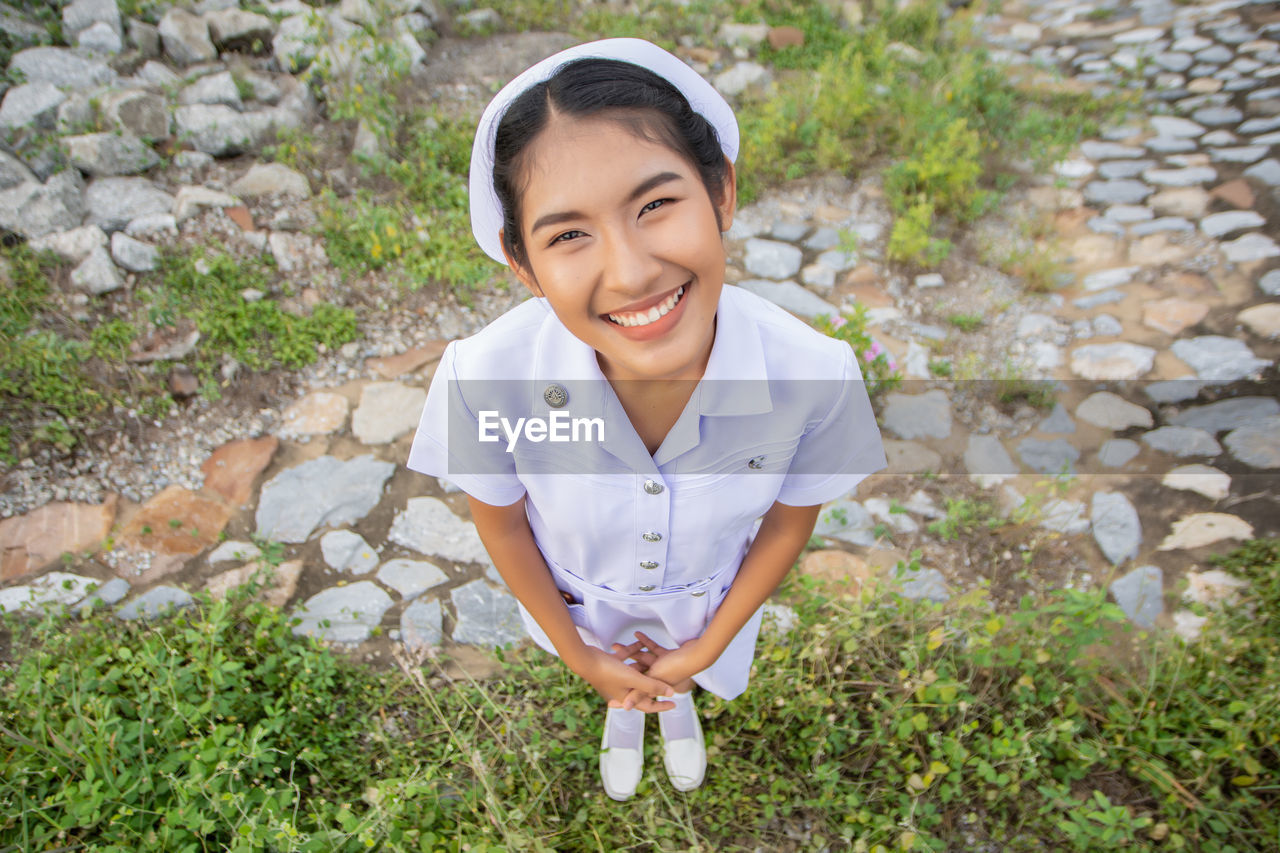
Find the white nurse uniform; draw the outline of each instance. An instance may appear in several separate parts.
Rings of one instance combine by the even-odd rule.
[[[484,504],[506,506],[527,495],[526,510],[533,535],[558,587],[574,598],[569,614],[585,638],[608,650],[613,642],[630,643],[639,629],[669,648],[701,635],[727,593],[763,515],[776,501],[795,506],[816,505],[839,497],[886,464],[879,432],[851,347],[819,333],[767,301],[737,287],[724,286],[718,306],[716,336],[704,375],[676,424],[651,457],[599,369],[594,350],[567,331],[543,299],[530,299],[469,338],[449,344],[435,373],[408,462],[410,469],[445,478]],[[761,617],[758,609],[714,664],[693,678],[703,688],[728,700],[746,689]],[[598,418],[603,432],[584,427],[574,441],[558,443],[527,429],[513,442],[495,424],[496,418],[551,418],[558,411],[583,419]],[[522,605],[520,611],[529,635],[548,652],[556,653],[545,634]]]

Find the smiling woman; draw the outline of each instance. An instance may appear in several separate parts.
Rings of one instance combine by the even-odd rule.
[[[448,345],[435,374],[409,460],[410,468],[447,479],[466,492],[476,527],[494,565],[517,599],[526,629],[538,645],[559,657],[608,701],[599,770],[609,797],[631,797],[641,776],[645,712],[659,712],[665,766],[674,788],[689,791],[702,783],[707,755],[692,693],[695,684],[728,700],[747,689],[763,604],[789,570],[811,533],[821,503],[842,496],[885,462],[875,421],[852,350],[746,291],[725,285],[724,231],[732,224],[736,199],[737,122],[721,96],[683,62],[646,41],[613,39],[572,48],[529,68],[500,92],[482,116],[473,150],[470,197],[473,231],[487,255],[508,264],[534,296],[472,337]],[[576,414],[600,417],[599,442],[525,441],[570,404]]]

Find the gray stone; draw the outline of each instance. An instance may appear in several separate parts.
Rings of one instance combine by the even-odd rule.
[[[305,69],[315,58],[320,40],[324,37],[321,29],[313,25],[308,13],[291,16],[280,21],[272,41],[273,54],[281,69],[288,73],[297,73]]]
[[[1160,67],[1173,72],[1182,72],[1190,68],[1193,63],[1192,57],[1184,53],[1176,52],[1157,53],[1152,60]]]
[[[495,30],[502,26],[502,19],[498,12],[490,8],[480,8],[462,14],[457,17],[456,22],[465,31],[469,29],[475,32],[483,32]]]
[[[1098,463],[1106,467],[1113,468],[1122,467],[1140,453],[1140,445],[1135,441],[1128,439],[1109,439],[1102,444],[1097,453]]]
[[[159,264],[159,253],[156,247],[130,237],[123,232],[118,231],[111,236],[111,257],[121,267],[132,272],[148,272],[154,270]]]
[[[822,508],[814,531],[815,535],[866,547],[874,546],[876,538],[874,532],[876,522],[866,508],[856,501],[845,498],[829,503]]]
[[[970,475],[981,487],[986,488],[999,483],[1018,473],[1019,468],[997,437],[992,435],[975,435],[971,434],[963,458],[964,465]]]
[[[1158,137],[1185,138],[1196,138],[1204,134],[1206,128],[1200,124],[1184,118],[1168,116],[1159,116],[1150,118],[1150,123]]]
[[[1238,131],[1244,134],[1254,134],[1263,133],[1276,130],[1280,130],[1280,116],[1266,118],[1251,118],[1239,126]]]
[[[67,231],[80,225],[85,210],[82,196],[83,182],[77,170],[69,169],[52,176],[44,184],[24,183],[8,190],[0,191],[0,227],[31,239],[55,232]]]
[[[1204,430],[1181,426],[1165,426],[1145,433],[1140,437],[1143,442],[1154,449],[1179,457],[1196,456],[1216,456],[1222,452],[1222,448],[1210,433]]]
[[[144,237],[149,237],[153,238],[175,236],[177,232],[177,224],[176,219],[172,214],[162,213],[153,213],[144,215],[130,220],[125,227],[124,232],[129,236],[137,238]]]
[[[1155,215],[1151,208],[1139,205],[1113,205],[1107,209],[1104,216],[1108,219],[1125,224],[1151,220]]]
[[[1200,140],[1202,145],[1213,146],[1228,146],[1237,141],[1237,137],[1229,131],[1224,129],[1220,129],[1206,134]]]
[[[1266,155],[1269,148],[1265,145],[1254,145],[1250,146],[1239,146],[1210,149],[1211,160],[1222,162],[1245,163],[1254,163]]]
[[[460,563],[490,564],[489,557],[472,523],[457,516],[439,499],[428,497],[410,498],[405,509],[396,516],[388,535],[389,541],[428,556],[433,556]]]
[[[1088,531],[1090,523],[1086,515],[1086,510],[1083,502],[1058,498],[1046,500],[1040,509],[1039,527],[1067,535],[1077,535]]]
[[[1233,107],[1217,106],[1208,107],[1195,111],[1192,115],[1193,120],[1207,126],[1213,127],[1232,124],[1238,124],[1244,117],[1241,111]]]
[[[1185,218],[1179,217],[1161,217],[1145,222],[1136,224],[1130,228],[1130,232],[1137,237],[1147,236],[1152,234],[1168,232],[1190,232],[1195,230],[1195,226]]]
[[[1243,341],[1225,337],[1209,335],[1175,341],[1170,347],[1174,354],[1197,372],[1197,376],[1202,379],[1230,381],[1254,377],[1271,364],[1269,360],[1257,358]]]
[[[293,543],[306,541],[314,530],[321,526],[351,524],[363,518],[381,500],[384,483],[394,474],[395,464],[376,460],[373,456],[365,455],[343,462],[331,456],[324,456],[283,471],[262,487],[256,518],[258,533],[268,540]]]
[[[1025,339],[1055,334],[1061,330],[1061,324],[1057,319],[1048,315],[1034,313],[1025,315],[1020,319],[1015,332],[1017,337]]]
[[[221,562],[234,561],[243,563],[258,559],[261,555],[260,549],[251,542],[233,540],[224,542],[207,555],[207,562],[211,565]]]
[[[412,600],[428,589],[447,581],[448,577],[438,566],[426,561],[405,559],[401,558],[388,561],[378,570],[376,577],[381,583],[395,590],[406,600]]]
[[[13,56],[9,66],[10,71],[20,72],[27,83],[46,82],[65,90],[88,90],[98,86],[113,83],[116,78],[115,72],[103,62],[79,56],[69,48],[49,47],[34,47],[21,51]]]
[[[1083,188],[1084,196],[1086,201],[1099,204],[1113,204],[1117,203],[1136,204],[1141,202],[1155,191],[1142,181],[1128,179],[1121,180],[1092,181]]]
[[[1139,378],[1152,369],[1156,352],[1153,348],[1126,342],[1082,345],[1071,352],[1070,368],[1074,374],[1086,379],[1099,380],[1129,380]]]
[[[175,199],[145,178],[135,177],[110,177],[93,181],[84,192],[84,202],[87,209],[87,223],[97,225],[109,233],[121,230],[132,220],[152,214],[171,214]]]
[[[930,568],[914,568],[900,564],[894,577],[900,596],[910,600],[926,600],[936,603],[944,603],[950,598],[945,577],[938,570]]]
[[[1196,150],[1196,143],[1191,139],[1168,137],[1155,137],[1144,143],[1148,149],[1154,152],[1166,154],[1188,152]]]
[[[113,578],[85,592],[84,597],[68,606],[72,611],[83,613],[101,606],[110,607],[122,601],[128,594],[131,588],[129,583],[121,578]]]
[[[155,58],[161,55],[161,41],[158,29],[155,25],[138,19],[130,19],[128,23],[128,41],[137,48],[141,56],[148,58]]]
[[[1106,180],[1132,178],[1137,176],[1147,169],[1155,167],[1157,163],[1153,160],[1141,159],[1143,160],[1117,160],[1105,162],[1099,165],[1097,171],[1100,177]]]
[[[801,278],[804,284],[824,291],[829,290],[835,285],[836,272],[822,264],[815,263],[804,267],[801,273]]]
[[[327,565],[336,570],[358,575],[373,571],[379,564],[378,552],[360,535],[350,530],[333,530],[323,535],[320,540],[322,556]]]
[[[199,104],[178,107],[175,111],[175,124],[178,135],[188,140],[192,146],[198,150],[217,157],[224,157],[242,153],[257,148],[272,126],[271,116],[262,112],[240,113],[228,106]]]
[[[238,112],[244,107],[233,76],[229,71],[202,76],[179,93],[179,103],[183,105],[222,105],[230,107]]]
[[[1258,287],[1264,293],[1271,296],[1280,296],[1280,269],[1270,270],[1258,280]]]
[[[1142,540],[1141,524],[1136,510],[1128,498],[1121,492],[1096,492],[1091,500],[1091,515],[1092,533],[1102,552],[1113,565],[1118,565],[1129,559],[1136,557]]]
[[[374,628],[379,626],[383,616],[393,603],[389,595],[372,581],[363,581],[352,584],[332,587],[314,595],[296,609],[292,615],[302,621],[291,629],[296,636],[306,635],[337,643],[359,643],[368,638]]]
[[[945,392],[939,389],[934,389],[921,394],[907,394],[892,392],[888,394],[882,420],[886,428],[902,439],[913,439],[922,437],[945,438],[950,435],[952,425],[951,404]]]
[[[452,636],[453,641],[485,647],[493,647],[518,642],[527,636],[519,614],[516,598],[504,590],[497,590],[484,581],[479,579],[452,590],[451,597],[457,617]]]
[[[841,239],[839,231],[833,227],[825,226],[816,230],[804,243],[804,248],[820,252],[832,249],[839,245]]]
[[[1205,234],[1211,237],[1220,238],[1241,230],[1260,227],[1267,221],[1261,216],[1253,211],[1240,210],[1223,212],[1210,215],[1201,220],[1200,227]]]
[[[858,263],[858,257],[856,253],[845,252],[837,249],[821,252],[816,261],[825,265],[838,272],[846,271],[853,268]]]
[[[77,288],[94,295],[98,295],[114,291],[122,287],[124,283],[107,250],[101,247],[94,247],[70,275],[70,281]]]
[[[832,316],[839,314],[839,309],[834,305],[824,300],[792,281],[775,282],[758,279],[740,281],[737,285],[766,299],[791,313],[807,318],[811,318],[824,314]]]
[[[1086,224],[1093,233],[1107,234],[1122,238],[1125,234],[1125,227],[1113,220],[1102,217],[1092,217]]]
[[[744,264],[747,270],[753,274],[773,279],[785,279],[796,274],[801,269],[802,251],[794,246],[776,241],[753,238],[746,241],[746,254]]]
[[[437,646],[443,641],[443,612],[441,604],[438,600],[433,599],[428,601],[415,600],[405,608],[401,616],[400,625],[402,641],[410,651]]]
[[[899,511],[895,513],[893,502],[886,498],[873,497],[866,500],[864,506],[876,520],[885,524],[895,533],[914,533],[918,531],[920,525],[908,513]]]
[[[1074,306],[1083,310],[1087,310],[1109,304],[1123,301],[1126,295],[1122,292],[1112,289],[1108,289],[1072,300]]]
[[[1272,238],[1259,233],[1249,233],[1233,241],[1220,244],[1220,248],[1229,261],[1233,263],[1247,263],[1274,257],[1280,256],[1280,248]]]
[[[104,101],[103,112],[105,118],[121,129],[145,140],[157,140],[169,136],[170,116],[164,98],[158,95],[142,90],[128,90],[107,97]]]
[[[352,417],[352,431],[356,438],[365,444],[386,444],[417,426],[426,398],[426,392],[420,387],[409,386],[396,382],[373,382],[363,388],[359,404]]]
[[[772,75],[766,67],[756,62],[745,61],[739,62],[716,76],[714,81],[716,89],[730,97],[737,97],[750,90],[762,94],[772,81]]]
[[[1025,438],[1015,447],[1023,463],[1034,470],[1047,474],[1074,473],[1074,463],[1080,458],[1080,451],[1063,439],[1044,440]]]
[[[1076,432],[1076,427],[1065,407],[1060,403],[1055,403],[1052,413],[1040,422],[1037,428],[1041,433],[1056,434],[1070,434]]]
[[[267,43],[273,36],[273,27],[271,19],[261,15],[236,8],[232,8],[204,14],[210,38],[214,44],[224,50],[231,49],[251,49],[254,42]]]
[[[0,149],[0,191],[11,189],[24,183],[38,183],[38,179],[22,161]]]
[[[106,22],[98,22],[81,32],[77,37],[77,46],[90,54],[99,54],[112,55],[119,54],[123,49],[123,37]]]
[[[1227,497],[1230,492],[1231,478],[1220,470],[1203,464],[1191,464],[1172,469],[1162,478],[1162,485],[1170,488],[1193,491],[1215,501]]]
[[[1119,320],[1108,314],[1099,314],[1093,318],[1091,325],[1093,337],[1109,337],[1118,336],[1123,333],[1123,327]]]
[[[235,195],[245,199],[255,199],[267,196],[278,196],[303,199],[310,196],[310,186],[304,175],[282,164],[274,163],[267,164],[256,163],[240,178],[231,185],[230,189]]]
[[[159,22],[159,32],[166,52],[178,65],[192,65],[217,59],[217,51],[210,38],[208,26],[204,19],[179,8],[171,8]]]
[[[190,594],[184,590],[173,586],[157,586],[130,601],[115,611],[117,616],[121,619],[132,621],[140,618],[149,619],[161,616],[168,612],[191,606],[194,602]]]
[[[209,209],[232,207],[239,204],[239,200],[233,196],[202,186],[184,186],[179,189],[174,201],[173,213],[177,221],[182,222]],[[288,272],[291,268],[281,263],[277,256],[277,264],[281,271]],[[273,232],[272,237],[282,236]]]
[[[932,273],[930,274],[919,275],[914,278],[914,283],[917,288],[937,288],[945,286],[945,280],[940,274]]]
[[[1214,433],[1231,430],[1265,420],[1280,413],[1280,402],[1271,397],[1237,397],[1191,408],[1168,418],[1168,422],[1175,425],[1192,427]]]
[[[144,63],[135,75],[136,80],[152,87],[172,89],[181,85],[182,79],[165,65],[161,61],[151,60]]]
[[[91,225],[50,234],[27,241],[31,249],[38,251],[51,251],[65,260],[78,264],[96,247],[107,247],[109,243],[106,235],[100,228]]]
[[[1199,166],[1176,169],[1151,169],[1143,173],[1143,179],[1149,183],[1165,186],[1180,187],[1196,186],[1200,184],[1217,180],[1217,170],[1209,166]]]
[[[1100,391],[1092,394],[1077,407],[1075,416],[1087,422],[1105,429],[1119,431],[1135,426],[1150,428],[1153,424],[1153,418],[1150,411],[1110,392]]]
[[[1245,176],[1259,181],[1269,186],[1280,186],[1280,160],[1269,158],[1255,164],[1244,171]]]
[[[1112,583],[1109,588],[1118,605],[1133,622],[1143,628],[1152,628],[1163,610],[1163,573],[1157,566],[1147,565],[1136,568]]]
[[[1262,469],[1273,469],[1280,468],[1280,416],[1274,415],[1267,418],[1251,422],[1228,433],[1224,439],[1224,443],[1233,457],[1252,467]]]
[[[52,83],[45,81],[37,81],[16,86],[8,90],[0,107],[0,127],[13,129],[32,128],[39,130],[52,130],[55,125],[58,107],[66,100],[66,96]]]
[[[76,36],[96,23],[105,23],[118,35],[123,33],[120,14],[115,0],[75,0],[62,8],[62,26],[64,37],[70,38]]]
[[[1049,371],[1061,365],[1062,361],[1061,349],[1055,344],[1045,341],[1038,341],[1033,343],[1028,347],[1027,354],[1033,366],[1044,371]]]
[[[100,585],[96,579],[79,575],[56,571],[40,576],[27,585],[0,589],[0,612],[35,611],[51,606],[69,606],[84,598],[89,590]]]
[[[1180,379],[1153,382],[1144,386],[1143,391],[1149,398],[1158,403],[1177,403],[1196,398],[1202,389],[1207,386],[1221,383],[1213,383],[1203,380],[1184,378]]]
[[[1081,284],[1088,291],[1097,291],[1128,284],[1137,273],[1141,271],[1141,266],[1129,266],[1102,270],[1086,275]]]
[[[150,146],[131,134],[118,133],[97,133],[64,137],[62,143],[72,164],[89,175],[97,177],[131,175],[145,172],[159,163],[161,159]]]
[[[1081,144],[1081,150],[1084,156],[1091,160],[1131,159],[1141,157],[1144,152],[1142,148],[1138,147],[1109,142],[1086,141]]]

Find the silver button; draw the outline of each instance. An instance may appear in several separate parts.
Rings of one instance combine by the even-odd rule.
[[[641,568],[648,570],[658,569],[659,563],[655,561],[642,561],[640,564]]]
[[[638,588],[642,591],[652,591],[656,587],[651,584],[645,584],[647,585],[642,585]]]
[[[643,485],[644,490],[651,495],[657,495],[663,492],[665,489],[664,485],[651,479],[647,479]]]
[[[703,590],[698,590],[691,592],[691,595],[695,597],[699,597],[706,594],[706,589],[701,589]]]
[[[657,532],[647,532],[642,534],[642,539],[647,542],[658,542],[662,540],[662,535]]]
[[[748,462],[748,466],[750,469],[757,470],[762,469],[766,460],[764,456],[752,457]]]
[[[561,385],[553,383],[547,386],[544,392],[544,399],[551,408],[562,408],[567,404],[568,396],[566,389]]]

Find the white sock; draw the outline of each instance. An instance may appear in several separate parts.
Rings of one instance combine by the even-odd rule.
[[[628,710],[610,707],[607,711],[605,742],[608,748],[633,749],[640,749],[642,745],[645,713],[637,709]]]
[[[676,691],[672,697],[661,697],[676,704],[674,709],[660,712],[663,723],[662,728],[665,740],[675,740],[696,737],[695,719],[697,713],[693,703],[693,690],[683,693]]]

